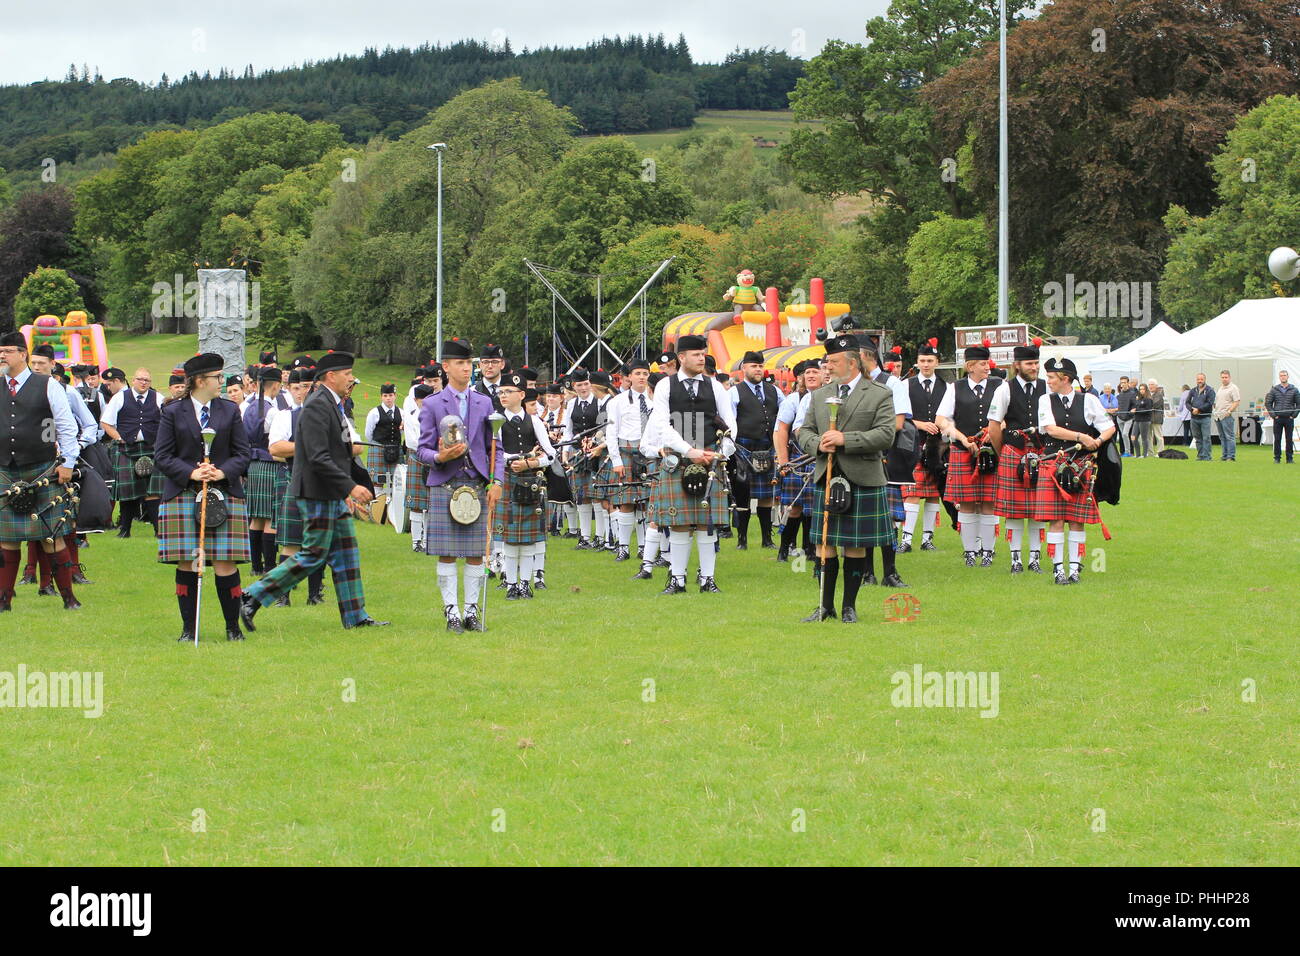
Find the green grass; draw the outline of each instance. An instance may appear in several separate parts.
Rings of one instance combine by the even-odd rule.
[[[680,129],[636,134],[621,134],[626,138],[649,149],[657,149],[679,140],[688,133],[701,132],[708,133],[725,128],[747,137],[761,136],[784,144],[788,139],[788,132],[795,123],[792,111],[734,110],[700,111],[692,127]],[[761,150],[763,154],[775,150]]]
[[[98,720],[67,710],[0,710],[3,743],[0,864],[1024,864],[1147,865],[1300,863],[1295,716],[1300,700],[1295,638],[1297,467],[1275,466],[1264,449],[1249,447],[1235,464],[1153,460],[1128,462],[1123,506],[1103,511],[1115,539],[1089,534],[1106,565],[1069,590],[1038,576],[1010,579],[1003,550],[995,569],[965,569],[955,533],[942,529],[939,552],[902,556],[899,569],[923,604],[918,622],[882,624],[883,588],[863,589],[860,626],[796,624],[815,604],[812,576],[725,541],[719,563],[720,596],[658,597],[662,582],[631,582],[632,568],[552,539],[547,591],[529,603],[489,596],[487,634],[450,636],[443,631],[433,565],[387,528],[361,528],[368,608],[394,626],[362,633],[341,630],[334,606],[266,608],[248,642],[180,646],[170,569],[156,564],[149,529],[125,542],[99,536],[84,557],[90,578],[76,617],[22,587],[13,613],[0,617],[0,669],[103,671],[107,708]],[[983,720],[975,710],[893,708],[890,675],[920,662],[927,670],[998,671],[1000,716]],[[204,621],[215,638],[217,609],[209,578]],[[1106,811],[1105,832],[1091,829],[1094,807]],[[1257,682],[1257,701],[1241,700],[1246,678]],[[203,809],[207,832],[192,832],[193,811]],[[356,702],[341,699],[347,679],[356,682]],[[791,830],[796,810],[806,813],[806,831]],[[655,681],[654,702],[642,700],[645,680]],[[493,830],[495,811],[505,811],[505,832]]]

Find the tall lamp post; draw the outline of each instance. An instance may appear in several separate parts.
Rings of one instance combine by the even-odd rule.
[[[1009,281],[1008,230],[1008,147],[1006,29],[1005,0],[999,1],[999,172],[998,249],[998,325],[1007,325],[1009,320],[1008,285]]]
[[[437,200],[436,255],[436,359],[441,363],[443,338],[442,329],[442,291],[443,287],[442,270],[442,176],[443,154],[447,143],[436,143],[426,147],[437,154]]]

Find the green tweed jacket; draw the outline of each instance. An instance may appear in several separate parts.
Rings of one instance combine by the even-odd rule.
[[[885,486],[886,480],[882,455],[892,444],[895,434],[895,419],[892,394],[888,388],[871,381],[864,374],[839,408],[836,428],[844,433],[845,445],[835,451],[835,472],[843,475],[855,484],[868,487]],[[806,453],[817,457],[815,481],[823,482],[828,455],[818,450],[821,435],[830,428],[830,407],[825,400],[838,394],[839,384],[831,383],[816,390],[812,395],[808,411],[796,437],[799,447]]]

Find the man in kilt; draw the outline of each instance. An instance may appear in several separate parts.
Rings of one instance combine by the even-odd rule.
[[[890,390],[895,420],[895,437],[884,457],[887,510],[896,529],[904,519],[902,492],[904,485],[910,485],[914,470],[917,429],[909,424],[912,414],[908,388],[897,376],[892,374],[883,366],[880,354],[874,342],[867,340],[860,349],[864,373],[869,380]],[[891,539],[889,544],[881,547],[882,559],[882,572],[881,585],[893,588],[907,588],[896,571],[896,541]],[[874,549],[867,547],[864,583],[877,584],[874,568]],[[901,355],[901,347],[895,346],[892,354]]]
[[[503,544],[503,578],[507,585],[507,600],[532,599],[534,575],[544,556],[547,518],[544,470],[556,454],[541,420],[523,407],[527,386],[526,380],[520,372],[506,372],[501,377],[497,392],[505,420],[499,436],[505,467],[502,497],[493,514],[494,534]]]
[[[1038,430],[1043,436],[1043,459],[1032,504],[1032,518],[1049,523],[1046,537],[1056,585],[1079,583],[1086,546],[1086,525],[1102,522],[1093,490],[1097,470],[1096,451],[1115,434],[1116,427],[1097,396],[1084,392],[1075,393],[1076,367],[1070,359],[1048,359],[1046,366],[1048,391],[1038,400]],[[1067,523],[1069,567],[1068,576],[1064,568]]]
[[[119,538],[129,538],[133,521],[137,518],[147,519],[144,502],[149,492],[150,478],[154,469],[152,455],[161,414],[162,396],[151,387],[152,377],[148,369],[138,368],[133,375],[130,388],[124,388],[117,392],[104,409],[100,425],[112,444],[113,480],[113,499],[119,503]]]
[[[833,381],[812,393],[806,417],[797,434],[798,446],[807,454],[817,456],[815,479],[819,487],[814,496],[813,524],[821,563],[819,606],[802,622],[809,623],[835,618],[834,595],[840,567],[839,550],[843,549],[844,585],[840,619],[845,623],[857,623],[855,600],[865,577],[867,548],[893,546],[894,528],[888,510],[883,455],[893,442],[895,431],[894,401],[889,389],[872,381],[865,375],[858,343],[853,335],[839,335],[826,341],[826,362]],[[835,425],[831,424],[832,405],[837,405]],[[827,501],[828,486],[831,500],[829,509]]]
[[[617,545],[615,561],[629,561],[632,531],[636,528],[641,557],[644,562],[647,539],[652,535],[657,538],[659,533],[647,531],[645,517],[650,475],[647,458],[641,454],[639,447],[652,411],[653,394],[648,389],[649,367],[647,360],[636,358],[629,365],[626,377],[629,386],[626,392],[619,393],[607,405],[606,445],[612,479],[620,484],[609,489],[609,500]]]
[[[401,410],[396,407],[396,384],[386,383],[380,386],[381,403],[368,413],[364,427],[364,436],[367,441],[374,442],[383,447],[366,446],[366,466],[377,490],[391,484],[393,468],[401,461],[404,435]]]
[[[354,461],[354,431],[344,409],[344,401],[354,383],[352,354],[332,350],[318,360],[314,377],[319,384],[305,402],[294,431],[295,447],[290,491],[298,500],[298,511],[304,527],[302,546],[291,559],[280,563],[247,590],[241,609],[241,621],[246,629],[253,632],[256,612],[292,589],[326,564],[330,567],[343,628],[386,626],[387,622],[374,620],[366,610],[352,509],[365,508],[374,496],[356,479],[365,473]]]
[[[224,359],[217,353],[204,353],[187,360],[183,367],[187,396],[163,406],[155,448],[155,465],[164,480],[158,523],[158,562],[176,564],[175,587],[183,629],[178,641],[193,642],[197,625],[199,576],[204,568],[195,566],[200,539],[198,495],[204,481],[223,498],[228,518],[214,529],[215,508],[209,499],[209,526],[203,534],[205,559],[214,568],[217,593],[225,623],[227,641],[243,640],[239,619],[241,584],[238,565],[250,559],[243,480],[249,464],[250,448],[236,404],[220,397]],[[214,430],[209,463],[205,463],[204,429]]]
[[[601,369],[590,373],[591,389],[597,403],[597,425],[602,426],[592,437],[588,447],[588,471],[584,486],[593,505],[593,550],[606,551],[617,553],[617,546],[611,531],[613,510],[610,500],[613,476],[607,441],[608,410],[615,394],[610,374]]]
[[[499,444],[492,461],[492,429],[488,418],[495,412],[491,398],[471,388],[472,354],[469,343],[457,338],[444,343],[442,353],[447,385],[440,393],[426,398],[420,412],[419,460],[428,465],[429,508],[426,516],[425,553],[438,559],[437,575],[447,629],[454,633],[484,630],[479,610],[485,579],[484,557],[488,547],[489,514],[500,497],[504,471],[504,454]],[[463,617],[458,602],[457,558],[465,558]],[[445,437],[443,423],[450,415],[460,424],[449,422]],[[453,517],[453,505],[459,518]]]
[[[579,540],[575,550],[601,550],[604,542],[598,542],[594,532],[597,510],[602,507],[597,504],[592,484],[596,479],[603,454],[603,440],[597,437],[596,430],[601,421],[600,403],[591,386],[591,375],[585,368],[579,367],[572,371],[571,379],[575,395],[566,408],[563,442],[572,442],[580,435],[586,435],[574,445],[568,445],[562,454],[568,471],[578,517]]]
[[[733,447],[731,436],[737,425],[726,391],[716,379],[705,374],[706,341],[702,336],[685,335],[678,338],[676,355],[681,370],[661,380],[655,388],[652,414],[640,446],[643,454],[660,458],[660,474],[652,489],[646,517],[668,533],[670,573],[663,595],[683,594],[693,538],[699,553],[698,577],[700,593],[719,593],[716,581],[716,529],[728,523],[725,456]]]
[[[1022,551],[1026,538],[1024,524],[1028,523],[1029,570],[1040,574],[1040,534],[1045,524],[1032,518],[1032,503],[1035,492],[1034,475],[1041,479],[1046,477],[1036,472],[1036,462],[1042,451],[1042,438],[1037,427],[1038,404],[1046,391],[1046,384],[1039,376],[1041,338],[1035,337],[1029,345],[1015,346],[1013,358],[1015,375],[997,388],[989,413],[990,431],[999,450],[999,461],[996,486],[996,513],[1004,519],[1009,543],[1012,575],[1023,573]]]
[[[952,442],[946,478],[945,499],[958,507],[965,563],[967,567],[992,566],[996,542],[998,518],[996,513],[997,475],[997,453],[990,436],[988,412],[1001,381],[989,378],[990,350],[986,339],[980,346],[967,347],[964,352],[965,377],[946,390],[936,413],[936,423]]]
[[[940,357],[938,349],[939,340],[932,337],[918,348],[917,364],[918,374],[909,380],[908,387],[914,425],[918,430],[918,456],[913,471],[913,483],[903,487],[904,517],[899,553],[910,553],[916,523],[921,518],[922,536],[920,551],[935,551],[933,536],[938,524],[943,490],[941,484],[948,452],[946,439],[935,420],[937,411],[945,396],[949,385],[936,372]]]
[[[732,493],[734,497],[734,521],[737,550],[747,549],[751,499],[756,501],[761,535],[761,547],[769,549],[776,547],[772,539],[772,507],[775,501],[777,485],[773,439],[781,398],[776,386],[765,380],[764,355],[757,351],[747,351],[741,361],[742,380],[727,392],[737,425],[736,453],[730,461]]]
[[[274,458],[287,463],[277,481],[276,539],[280,550],[281,561],[292,559],[303,544],[303,522],[298,506],[298,498],[291,493],[292,463],[296,451],[295,438],[297,424],[306,400],[313,388],[314,366],[301,366],[290,370],[288,388],[290,408],[278,411],[272,417],[267,447]],[[324,565],[308,574],[308,606],[324,603],[323,589]],[[289,595],[287,591],[275,604],[289,607]]]
[[[796,388],[784,397],[778,410],[774,436],[774,443],[780,478],[779,497],[784,516],[777,560],[783,563],[796,548],[800,529],[804,528],[805,556],[813,557],[810,533],[814,491],[813,478],[815,461],[799,448],[795,437],[806,413],[807,405],[802,399],[825,383],[822,369],[817,361],[800,361],[793,370],[797,381]]]
[[[277,478],[285,466],[275,461],[268,450],[270,425],[276,411],[282,383],[280,370],[272,365],[259,369],[258,390],[243,412],[243,421],[252,452],[247,479],[247,502],[253,573],[259,575],[276,566],[278,553],[274,523],[278,499],[276,491]]]
[[[64,537],[71,492],[62,487],[72,480],[80,449],[77,423],[70,408],[65,387],[51,376],[35,374],[28,365],[28,347],[22,333],[12,332],[0,336],[0,612],[11,611],[14,588],[22,563],[21,548],[27,541],[39,541],[52,562],[52,577],[67,610],[75,610],[81,607],[73,592],[72,567]]]

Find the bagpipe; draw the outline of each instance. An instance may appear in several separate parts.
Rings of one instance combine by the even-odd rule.
[[[735,443],[735,455],[732,462],[737,479],[745,483],[752,477],[763,477],[772,475],[774,464],[774,448],[758,449],[753,449],[746,447],[738,439]]]
[[[948,458],[947,453],[948,447],[941,433],[937,432],[933,434],[928,434],[920,453],[920,461],[924,469],[937,480],[942,482],[946,478]]]
[[[973,439],[977,446],[976,452],[972,457],[972,472],[980,474],[987,474],[996,473],[998,466],[998,454],[990,442],[987,425],[979,431]]]
[[[517,506],[532,510],[537,514],[542,514],[546,503],[546,484],[544,468],[529,468],[522,472],[515,472],[509,469],[510,462],[528,459],[541,451],[540,445],[536,445],[531,451],[525,453],[507,454],[504,458],[509,478],[510,497],[511,503]]]
[[[1015,429],[1007,432],[1007,441],[1014,447],[1021,449],[1023,453],[1016,465],[1016,476],[1021,485],[1029,490],[1037,487],[1041,463],[1043,459],[1041,437],[1037,428],[1031,426],[1023,429]],[[1019,439],[1020,444],[1016,444],[1012,439]]]
[[[90,465],[79,461],[68,481],[43,503],[44,490],[58,483],[56,462],[34,478],[16,482],[0,494],[0,505],[20,515],[28,515],[31,521],[40,521],[46,544],[71,533],[101,531],[109,527],[112,503],[105,481]],[[77,520],[73,526],[71,510],[77,508]],[[87,496],[83,507],[83,494]]]

